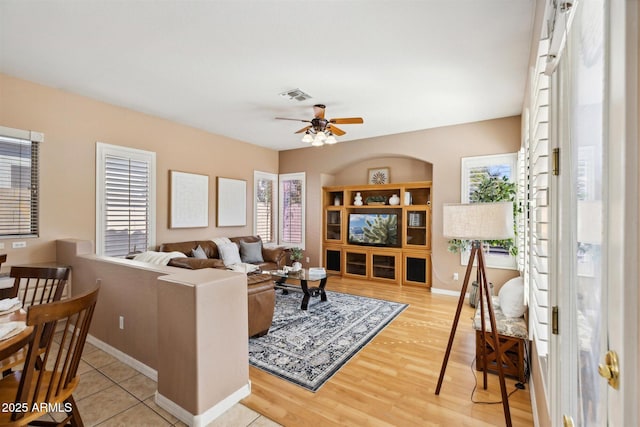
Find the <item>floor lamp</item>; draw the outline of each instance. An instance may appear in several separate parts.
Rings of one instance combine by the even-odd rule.
[[[478,303],[481,313],[481,326],[483,341],[481,348],[481,355],[483,370],[484,389],[487,389],[487,374],[486,351],[484,341],[489,333],[493,341],[501,390],[504,415],[508,427],[512,425],[502,363],[502,353],[500,349],[495,317],[486,272],[482,244],[483,240],[501,240],[514,238],[513,202],[500,202],[498,203],[445,204],[443,208],[443,236],[454,239],[468,240],[472,241],[471,251],[457,308],[435,393],[439,395],[462,309],[474,262],[477,258]],[[485,307],[489,315],[491,331],[487,332],[485,313]]]

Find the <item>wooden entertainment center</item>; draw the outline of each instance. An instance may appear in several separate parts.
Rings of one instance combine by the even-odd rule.
[[[344,276],[386,282],[399,285],[415,285],[431,288],[431,181],[404,183],[323,187],[323,263],[326,270]],[[386,218],[390,216],[397,220],[395,244],[359,244],[349,241],[349,218],[351,214],[377,214]],[[399,197],[399,204],[391,205],[389,201],[393,195]],[[358,192],[361,196],[362,205],[353,205]]]

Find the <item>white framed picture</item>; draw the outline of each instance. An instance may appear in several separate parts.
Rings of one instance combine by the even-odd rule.
[[[390,183],[390,168],[386,167],[380,167],[376,168],[368,168],[368,184],[386,184]]]
[[[169,228],[187,228],[208,227],[208,206],[209,176],[176,171],[170,170],[170,205]]]
[[[217,177],[217,226],[221,227],[242,226],[246,226],[246,198],[247,200],[246,180]]]

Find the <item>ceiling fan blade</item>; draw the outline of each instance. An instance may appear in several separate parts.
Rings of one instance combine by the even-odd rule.
[[[281,117],[277,117],[274,119],[283,120],[287,120],[303,122],[312,122],[309,120],[301,119],[285,118]]]
[[[350,118],[338,118],[330,119],[329,121],[330,123],[343,124],[362,124],[363,122],[363,118],[359,117],[354,117]]]
[[[329,129],[333,134],[337,136],[341,136],[345,134],[346,132],[337,127],[333,125],[331,125],[330,124]]]
[[[307,126],[303,128],[293,133],[297,134],[299,133],[306,132],[308,130],[312,128],[312,126]]]
[[[320,104],[316,104],[313,108],[314,112],[314,116],[315,118],[324,119],[325,115],[325,105]]]

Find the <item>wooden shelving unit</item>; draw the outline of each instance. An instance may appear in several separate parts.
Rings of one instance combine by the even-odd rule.
[[[430,181],[391,184],[323,187],[323,261],[326,270],[348,277],[360,278],[397,284],[431,287],[431,204],[432,190]],[[386,247],[357,245],[348,243],[348,222],[350,213],[396,213],[398,218],[398,235],[399,243],[393,247]],[[353,204],[358,192],[361,196],[364,203],[360,207]],[[389,199],[394,195],[400,198],[399,204],[389,205]]]

